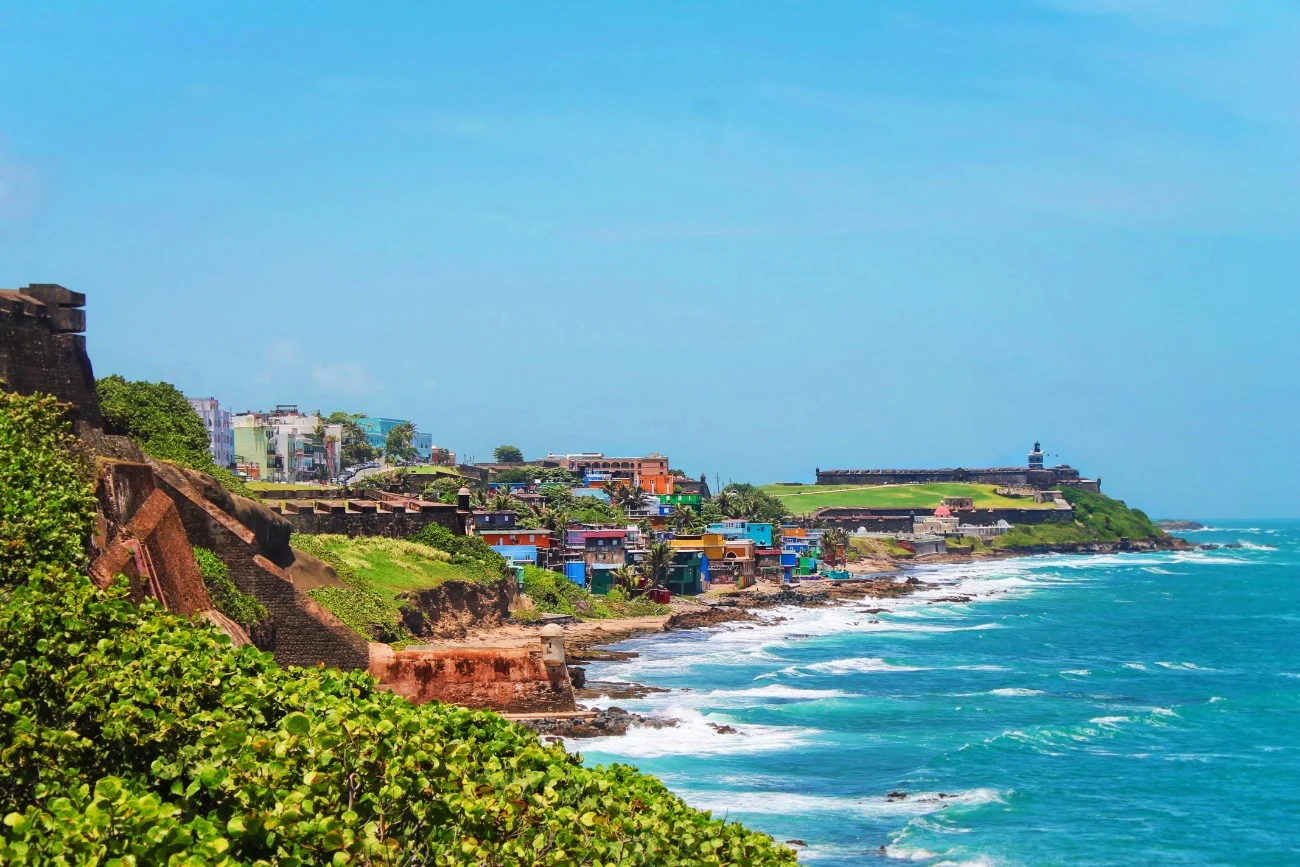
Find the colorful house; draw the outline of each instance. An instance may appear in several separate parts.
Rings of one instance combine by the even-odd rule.
[[[702,533],[704,534],[679,535],[668,542],[675,551],[699,551],[712,562],[724,560],[725,551],[725,539],[719,533]]]
[[[538,545],[490,545],[491,549],[511,561],[513,566],[528,565],[536,565],[538,557]]]
[[[552,547],[552,532],[548,530],[517,528],[507,529],[481,529],[476,534],[485,541],[490,547],[526,545],[545,550]]]
[[[624,528],[613,530],[593,530],[583,531],[583,561],[586,566],[588,585],[592,593],[605,594],[613,585],[613,579],[610,573],[627,564],[626,538],[627,532]]]
[[[692,509],[698,513],[702,505],[702,497],[700,493],[687,493],[678,492],[674,493],[659,494],[659,500],[662,505],[667,506],[670,510],[680,506]]]
[[[749,539],[760,547],[773,547],[773,527],[772,523],[752,522],[740,520],[728,520],[709,525],[706,531],[717,533],[729,539],[744,538]]]
[[[473,516],[474,525],[476,532],[493,529],[498,530],[509,530],[515,527],[518,515],[512,511],[501,511],[475,510]]]
[[[664,584],[672,595],[698,595],[704,592],[707,578],[707,561],[701,551],[677,551],[674,555],[673,562],[664,578]]]

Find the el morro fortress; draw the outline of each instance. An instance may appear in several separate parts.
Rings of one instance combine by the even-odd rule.
[[[1065,464],[1049,467],[1044,466],[1045,456],[1040,444],[1036,441],[1025,466],[1012,467],[912,469],[816,469],[816,485],[896,485],[938,483],[960,483],[989,484],[1006,487],[1046,490],[1062,487],[1072,487],[1100,493],[1101,479],[1084,478],[1077,469]]]

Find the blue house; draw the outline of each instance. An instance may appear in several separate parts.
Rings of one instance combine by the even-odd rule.
[[[726,539],[749,539],[755,542],[755,547],[770,548],[773,543],[773,527],[772,523],[752,522],[740,520],[728,520],[708,525],[705,532],[720,534]]]
[[[534,545],[495,545],[490,548],[495,552],[512,561],[513,565],[536,565],[538,548]]]

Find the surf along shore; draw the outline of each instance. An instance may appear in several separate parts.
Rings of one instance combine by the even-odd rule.
[[[552,740],[600,737],[625,734],[632,726],[660,728],[676,726],[676,719],[639,715],[605,702],[640,698],[662,689],[628,681],[600,681],[587,679],[586,666],[591,663],[618,663],[638,658],[637,652],[610,648],[629,639],[732,624],[741,629],[781,622],[787,618],[762,611],[779,607],[818,607],[848,605],[868,598],[895,599],[940,586],[923,581],[921,576],[934,566],[976,564],[1048,553],[1109,554],[1166,549],[1188,550],[1198,547],[1171,535],[1157,545],[1143,540],[1133,543],[1100,543],[1066,546],[1066,550],[1009,550],[976,554],[941,554],[912,559],[875,558],[848,564],[851,578],[807,579],[791,584],[763,583],[739,590],[724,585],[699,597],[674,597],[668,614],[597,620],[564,619],[566,657],[579,706],[588,708],[571,714],[529,715],[515,720]],[[461,638],[431,645],[439,647],[504,648],[537,646],[541,624],[510,623],[471,631]],[[943,596],[926,601],[965,602],[971,599]],[[861,610],[867,615],[885,610],[868,607]],[[734,733],[721,725],[719,733]]]

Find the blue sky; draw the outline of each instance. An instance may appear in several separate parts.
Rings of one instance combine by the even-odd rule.
[[[526,450],[664,451],[689,473],[757,481],[811,479],[813,467],[1019,464],[1033,440],[1158,516],[1297,516],[1300,507],[1279,465],[1294,460],[1300,419],[1300,303],[1300,9],[1291,3],[1198,0],[653,4],[60,3],[0,3],[0,286],[56,281],[89,295],[90,347],[97,372],[166,380],[239,409],[283,403],[411,417],[440,444],[482,459],[501,441]]]

